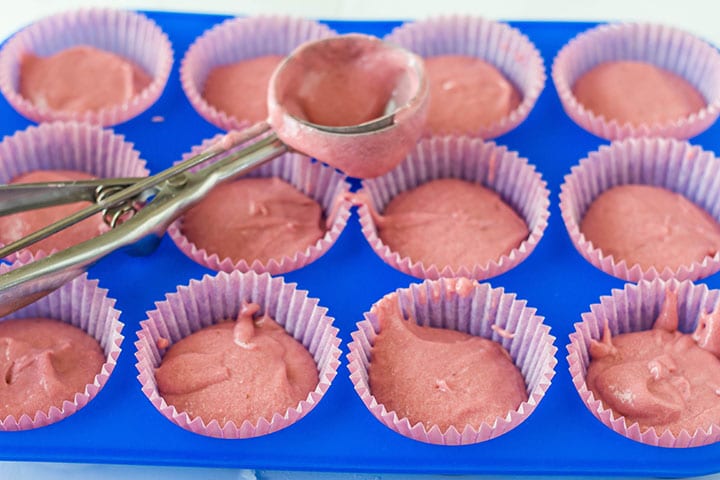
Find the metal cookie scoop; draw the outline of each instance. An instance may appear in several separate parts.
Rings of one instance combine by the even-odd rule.
[[[271,79],[268,97],[269,119],[242,132],[231,132],[200,154],[150,177],[138,179],[102,179],[95,181],[0,186],[0,215],[81,200],[92,200],[93,205],[1,249],[0,259],[99,212],[104,212],[106,220],[113,228],[105,234],[35,261],[0,276],[0,316],[4,316],[46,295],[85,271],[94,262],[118,248],[160,238],[172,221],[198,202],[216,185],[234,178],[292,149],[314,157],[357,177],[377,176],[389,170],[402,160],[420,135],[428,102],[428,88],[421,59],[408,51],[384,43],[375,37],[353,34],[307,43],[295,50],[278,68]],[[382,92],[384,108],[380,115],[354,125],[326,125],[315,123],[298,106],[303,102],[301,93],[313,88],[313,83],[340,60],[363,68],[352,70],[369,76],[359,79],[359,84],[378,82],[378,74],[394,84]]]
[[[429,88],[421,58],[402,49],[385,43],[374,37],[357,34],[352,34],[308,43],[295,50],[277,69],[271,79],[268,94],[269,122],[281,140],[296,149],[331,165],[354,177],[367,178],[379,176],[391,170],[401,162],[417,141],[424,125],[429,95]],[[377,103],[383,107],[374,118],[353,117],[359,121],[347,125],[346,103]]]

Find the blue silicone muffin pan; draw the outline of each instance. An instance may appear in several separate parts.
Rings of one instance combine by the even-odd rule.
[[[548,229],[534,252],[519,267],[489,281],[524,299],[544,317],[557,338],[558,363],[552,385],[535,412],[519,427],[496,439],[471,446],[447,447],[424,444],[401,436],[380,424],[361,403],[348,378],[345,355],[338,375],[324,399],[307,417],[289,428],[267,436],[244,440],[223,440],[196,435],[177,427],[157,412],[140,390],[134,359],[136,332],[148,309],[178,287],[211,272],[191,261],[165,236],[156,252],[146,257],[134,257],[119,251],[100,261],[89,272],[117,301],[125,325],[123,349],[116,369],[103,391],[81,411],[58,423],[32,431],[0,432],[0,460],[12,460],[232,467],[288,470],[465,474],[555,474],[681,477],[720,472],[720,444],[688,449],[670,449],[647,446],[618,435],[597,421],[582,403],[571,382],[565,358],[569,332],[584,310],[624,283],[590,266],[573,248],[560,217],[557,194],[564,177],[579,160],[608,141],[594,137],[573,123],[564,113],[550,81],[528,119],[515,130],[495,140],[536,164],[551,190],[551,215]],[[346,354],[351,332],[372,303],[387,293],[418,280],[398,272],[381,261],[367,245],[354,214],[335,246],[317,262],[284,277],[319,299],[336,319]],[[208,28],[226,19],[222,16],[151,12],[150,16],[166,31],[172,41],[177,61],[162,99],[140,116],[113,129],[135,144],[153,173],[168,167],[192,146],[219,132],[192,109],[181,89],[178,74],[179,62],[191,42]],[[559,49],[575,35],[595,25],[590,23],[510,22],[529,37],[543,54],[547,70]],[[340,33],[361,32],[382,36],[401,22],[331,22],[325,22]],[[31,124],[0,98],[0,133],[7,136]],[[720,150],[720,124],[691,140],[709,150]],[[720,288],[720,274],[704,280],[712,288]],[[154,116],[164,117],[164,122],[152,122]]]

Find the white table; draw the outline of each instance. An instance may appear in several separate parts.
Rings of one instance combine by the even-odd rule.
[[[284,13],[324,19],[354,19],[358,20],[423,18],[429,15],[455,13],[468,13],[498,19],[527,20],[595,20],[651,21],[670,24],[690,31],[720,46],[720,3],[715,0],[496,0],[312,0],[273,0],[253,1],[219,0],[23,0],[19,2],[3,0],[3,9],[0,15],[0,38],[5,38],[13,32],[39,18],[48,14],[80,6],[109,6],[145,10],[160,10],[236,14]]]

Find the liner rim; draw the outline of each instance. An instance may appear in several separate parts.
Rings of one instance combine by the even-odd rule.
[[[447,265],[441,267],[434,264],[427,265],[421,260],[415,261],[392,250],[380,237],[364,200],[358,211],[362,233],[375,253],[385,262],[397,270],[420,279],[435,280],[444,277],[466,277],[478,280],[485,280],[502,274],[518,266],[528,258],[542,238],[548,225],[550,201],[550,192],[540,172],[525,157],[521,157],[518,152],[509,150],[491,141],[485,141],[479,138],[446,136],[422,138],[402,163],[408,162],[410,157],[418,163],[423,163],[423,158],[415,154],[426,146],[436,152],[441,152],[448,143],[457,142],[465,146],[476,148],[485,144],[503,156],[498,162],[507,157],[522,166],[523,170],[531,171],[542,193],[542,205],[537,206],[543,211],[535,226],[531,228],[530,221],[512,207],[515,212],[525,221],[529,231],[528,237],[508,253],[483,265],[476,264],[471,267],[464,265],[458,268]],[[453,178],[474,182],[498,194],[500,193],[493,187],[484,185],[477,179],[468,179],[461,176],[438,176],[432,179]],[[362,189],[357,192],[361,195],[367,192],[366,185],[380,179],[386,179],[395,170],[374,179],[361,180]],[[503,203],[509,204],[503,199]]]
[[[0,91],[10,104],[18,113],[34,122],[41,123],[49,121],[78,121],[108,127],[123,123],[143,113],[156,103],[167,85],[174,61],[172,45],[167,35],[156,22],[145,15],[135,11],[111,8],[81,7],[47,16],[25,27],[11,36],[0,51]],[[39,106],[23,97],[13,84],[9,70],[11,64],[16,64],[24,52],[22,42],[36,31],[40,31],[56,22],[65,22],[78,16],[82,21],[82,15],[117,15],[131,19],[137,24],[141,24],[154,33],[155,46],[160,56],[157,75],[151,75],[152,81],[146,88],[132,97],[128,102],[103,108],[95,111],[89,110],[79,113]],[[127,60],[136,63],[134,59],[121,55]],[[74,45],[85,44],[80,42]]]
[[[268,272],[273,275],[283,274],[305,267],[325,255],[335,243],[349,221],[351,204],[350,200],[344,197],[345,193],[349,192],[350,186],[346,175],[339,173],[336,170],[331,183],[338,190],[330,209],[326,209],[321,202],[316,202],[322,207],[323,213],[326,217],[326,232],[314,244],[306,246],[305,250],[296,252],[292,257],[287,255],[262,262],[256,259],[249,263],[246,259],[241,259],[235,262],[229,257],[220,258],[218,254],[209,252],[205,248],[200,248],[185,235],[182,230],[183,215],[174,221],[167,229],[168,234],[181,252],[197,263],[213,270],[228,272],[235,270],[243,272],[252,271],[259,273]],[[320,172],[330,172],[330,167],[320,163],[313,163],[309,157],[296,152],[288,152],[269,162],[282,161],[302,162]],[[183,155],[183,161],[194,153],[204,150],[223,138],[223,134],[219,134],[193,147],[190,152]],[[307,192],[292,185],[302,193],[309,196]],[[293,185],[287,178],[278,177],[287,182]],[[261,175],[262,178],[271,178],[271,176]]]
[[[228,41],[223,35],[233,35],[246,29],[254,27],[265,22],[278,22],[278,27],[283,26],[280,22],[292,22],[314,28],[311,34],[305,41],[321,38],[338,34],[335,30],[318,21],[289,15],[269,15],[265,14],[248,17],[239,17],[229,18],[207,29],[193,41],[186,51],[181,62],[179,72],[180,82],[183,92],[193,108],[200,116],[210,123],[223,130],[229,131],[246,129],[255,122],[230,115],[207,102],[202,94],[201,87],[192,78],[193,71],[202,58],[203,54],[203,49],[219,40]],[[244,57],[235,61],[240,61],[250,57]],[[292,48],[289,48],[287,54],[291,53]]]
[[[584,370],[588,367],[584,363],[582,352],[588,349],[580,330],[585,326],[593,323],[596,309],[603,310],[607,303],[612,303],[618,298],[626,297],[629,291],[647,289],[656,291],[671,288],[677,291],[684,287],[701,291],[704,298],[711,290],[704,284],[694,284],[689,280],[668,279],[666,280],[657,278],[650,280],[642,280],[637,284],[626,283],[622,289],[613,288],[610,294],[601,296],[598,303],[591,304],[588,311],[582,314],[582,320],[573,324],[573,329],[569,336],[569,342],[566,346],[567,354],[566,358],[571,379],[583,403],[593,416],[608,428],[621,435],[637,442],[657,447],[674,448],[700,447],[720,442],[720,423],[712,423],[706,431],[700,427],[692,434],[683,428],[677,436],[668,429],[657,429],[653,426],[641,431],[638,421],[629,425],[625,416],[618,414],[611,409],[604,407],[601,400],[595,397],[586,384]],[[628,333],[636,330],[620,331],[620,333]],[[598,328],[605,328],[598,324]]]
[[[260,437],[286,428],[299,421],[315,408],[330,387],[340,365],[341,345],[338,328],[334,326],[334,318],[328,315],[327,308],[320,306],[318,298],[308,297],[309,292],[298,288],[296,283],[286,283],[282,277],[271,277],[268,273],[242,272],[236,270],[231,272],[218,272],[213,275],[205,274],[201,280],[191,279],[187,285],[179,285],[175,292],[167,293],[164,300],[156,302],[154,310],[146,312],[147,318],[140,322],[136,335],[138,339],[134,344],[136,348],[135,357],[137,361],[135,365],[138,372],[137,378],[141,385],[141,390],[158,412],[175,425],[196,434],[225,439],[242,439]],[[304,297],[303,302],[309,302],[322,311],[320,325],[332,338],[327,365],[321,366],[316,359],[315,364],[318,370],[318,384],[308,395],[295,406],[288,406],[284,413],[277,412],[269,419],[261,416],[254,424],[246,419],[239,427],[230,419],[222,427],[216,419],[206,422],[199,416],[191,418],[185,411],[178,411],[174,405],[169,405],[159,393],[154,375],[153,354],[150,350],[148,344],[153,342],[153,334],[148,330],[154,322],[152,315],[159,312],[172,298],[179,298],[183,291],[192,293],[192,290],[208,284],[218,289],[218,282],[231,281],[241,276],[249,276],[270,286],[271,282],[279,284],[281,289],[286,289],[292,293],[293,297],[298,294]],[[289,335],[302,344],[283,324],[283,327]],[[212,325],[223,319],[213,318]],[[250,299],[257,293],[253,291]],[[312,355],[308,347],[304,347]]]
[[[600,270],[619,279],[634,283],[644,280],[651,280],[658,278],[666,280],[673,278],[680,280],[699,280],[720,271],[720,251],[711,257],[707,256],[700,262],[694,262],[688,265],[682,265],[675,269],[665,266],[660,270],[654,266],[644,269],[637,263],[629,265],[625,259],[616,260],[613,255],[605,255],[600,248],[587,239],[580,229],[580,222],[585,213],[581,213],[577,219],[573,212],[576,208],[572,203],[576,186],[574,182],[579,172],[583,172],[591,165],[614,162],[614,157],[603,156],[618,150],[629,149],[638,145],[647,147],[667,144],[688,149],[700,149],[701,154],[709,154],[716,160],[713,152],[691,144],[686,141],[669,138],[654,138],[642,137],[616,140],[609,145],[601,145],[598,150],[590,152],[564,176],[564,180],[560,187],[559,198],[559,206],[564,225],[572,243],[584,259]],[[654,186],[670,190],[667,186],[660,183],[650,183],[646,182],[642,185]],[[681,193],[689,201],[700,208],[701,207]],[[629,183],[619,183],[616,185],[625,185]],[[592,198],[597,199],[600,192]]]
[[[720,63],[720,54],[709,44],[700,38],[684,30],[659,23],[639,22],[616,22],[597,26],[580,33],[563,46],[554,59],[551,71],[551,76],[563,108],[572,121],[585,130],[596,136],[609,140],[653,136],[673,137],[681,140],[696,136],[710,127],[717,119],[720,114],[720,95],[713,99],[706,99],[707,105],[699,111],[679,119],[636,124],[606,118],[584,107],[577,99],[572,91],[572,86],[566,77],[565,66],[571,53],[575,50],[584,48],[588,44],[601,39],[608,34],[619,31],[624,32],[628,30],[656,28],[666,32],[671,32],[689,37],[695,44],[704,45],[710,52],[714,51],[714,60]],[[687,81],[684,76],[677,74],[679,76]]]
[[[475,22],[472,25],[481,26],[486,25],[497,30],[502,30],[507,32],[528,48],[530,68],[534,79],[531,86],[525,92],[511,81],[510,82],[522,96],[520,104],[506,116],[494,123],[475,130],[464,132],[444,133],[452,135],[465,135],[490,140],[512,131],[525,121],[533,109],[545,87],[547,80],[547,75],[544,60],[540,52],[528,36],[518,29],[506,23],[493,20],[481,16],[467,15],[440,15],[413,22],[407,22],[395,28],[382,39],[406,46],[401,42],[397,42],[396,37],[401,37],[408,32],[422,32],[429,24],[440,24],[442,28],[451,28],[458,22],[463,20]],[[499,70],[506,79],[510,80],[505,72],[498,66],[484,59],[480,58]],[[423,137],[431,137],[437,135],[423,128]],[[460,35],[455,29],[453,35]]]
[[[88,278],[87,272],[72,280],[50,295],[57,297],[68,295],[72,295],[73,288],[81,284],[84,288],[94,290],[96,294],[102,296],[102,309],[107,311],[107,316],[105,322],[110,325],[106,345],[104,349],[105,359],[99,371],[93,378],[91,382],[86,384],[82,391],[76,393],[71,400],[64,400],[59,407],[55,405],[49,407],[47,411],[39,410],[34,415],[24,414],[16,419],[12,414],[0,419],[0,431],[16,431],[29,430],[46,426],[65,419],[83,408],[93,400],[106,384],[115,368],[121,351],[121,345],[124,339],[122,332],[125,324],[119,320],[121,312],[115,308],[116,300],[108,296],[108,289],[100,287],[98,280]],[[11,265],[4,264],[0,265],[0,273],[24,265],[19,260]],[[81,327],[77,327],[100,343],[99,339]],[[22,316],[18,317],[14,314],[10,317],[4,317],[0,322],[12,318],[29,318]],[[72,322],[48,316],[54,320],[69,324]],[[17,312],[21,316],[24,308]]]
[[[406,288],[399,288],[387,294],[373,304],[370,309],[363,314],[364,320],[356,322],[356,329],[351,333],[352,340],[348,345],[348,368],[353,387],[362,402],[379,422],[399,434],[420,442],[446,446],[455,446],[477,444],[505,434],[527,420],[537,407],[551,385],[556,372],[558,349],[555,345],[556,337],[550,334],[551,328],[537,312],[535,308],[527,306],[525,300],[518,300],[514,293],[507,293],[503,287],[493,287],[488,283],[482,283],[466,278],[442,278],[437,280],[425,280],[421,283],[412,284]],[[361,357],[362,343],[368,343],[371,354],[374,341],[363,334],[366,330],[377,333],[369,317],[376,305],[397,295],[409,292],[414,288],[419,289],[426,288],[429,293],[443,289],[444,293],[455,291],[458,296],[462,288],[461,283],[472,282],[474,293],[479,289],[485,289],[511,301],[513,305],[521,305],[521,311],[531,311],[531,316],[540,319],[535,331],[541,333],[545,349],[535,356],[549,357],[543,367],[543,372],[538,381],[537,386],[527,393],[528,399],[520,404],[517,409],[509,411],[505,417],[497,417],[493,425],[483,422],[478,426],[467,424],[460,430],[451,424],[444,432],[434,423],[428,430],[421,421],[413,424],[405,417],[399,417],[396,411],[390,411],[371,394],[369,383],[361,377],[367,370]],[[527,377],[522,375],[527,388],[529,388]],[[513,364],[518,367],[513,357]],[[428,298],[428,302],[436,300]]]

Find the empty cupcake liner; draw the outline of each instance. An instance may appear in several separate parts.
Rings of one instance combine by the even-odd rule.
[[[580,232],[580,223],[590,205],[598,195],[615,186],[629,184],[645,184],[664,188],[682,195],[704,210],[717,221],[720,221],[720,199],[717,182],[720,177],[720,163],[713,153],[679,140],[641,138],[616,141],[593,152],[579,162],[565,178],[560,194],[560,208],[562,217],[572,242],[580,254],[594,266],[611,275],[632,282],[657,278],[687,280],[695,280],[706,277],[720,270],[720,253],[689,265],[682,266],[674,271],[667,266],[660,271],[654,267],[644,270],[639,264],[629,265],[623,260],[605,254]]]
[[[720,113],[720,54],[715,48],[689,33],[668,26],[649,24],[626,23],[602,25],[580,34],[572,40],[557,54],[552,67],[552,77],[563,107],[570,118],[581,127],[597,136],[611,140],[633,137],[652,136],[686,139],[697,135],[712,125]],[[601,63],[621,60],[644,61],[679,75],[695,87],[707,101],[707,106],[695,114],[672,121],[635,125],[605,118],[588,110],[578,102],[572,91],[573,85],[585,73]]]
[[[491,139],[513,130],[525,120],[534,106],[545,85],[546,77],[543,59],[534,44],[519,30],[506,24],[479,17],[454,15],[456,16],[441,16],[411,23],[406,23],[394,29],[384,40],[397,44],[414,52],[423,57],[446,55],[464,55],[476,57],[494,66],[518,89],[522,96],[522,101],[516,109],[500,121],[474,132],[461,132],[485,139]]]
[[[682,431],[677,436],[668,430],[649,428],[643,431],[637,423],[629,424],[625,417],[605,407],[588,388],[585,380],[590,359],[589,351],[591,340],[601,340],[606,322],[613,336],[625,333],[642,331],[651,329],[662,308],[667,290],[678,292],[679,331],[690,334],[696,327],[700,313],[712,311],[720,300],[720,290],[709,290],[705,284],[694,284],[688,281],[654,279],[653,281],[641,281],[637,284],[626,284],[622,290],[613,289],[611,295],[600,297],[600,303],[591,305],[590,312],[582,314],[582,321],[574,324],[575,330],[570,336],[567,359],[572,380],[582,400],[593,415],[609,428],[635,441],[655,446],[680,448],[706,445],[720,441],[720,424],[709,425],[707,430],[699,429],[694,432]]]
[[[362,182],[362,187],[355,200],[361,203],[358,213],[363,233],[376,254],[391,266],[407,274],[420,278],[436,279],[442,277],[467,277],[481,280],[499,275],[515,267],[527,258],[540,240],[547,225],[549,214],[549,194],[546,183],[532,165],[518,154],[494,143],[466,137],[434,137],[421,140],[400,166],[384,176]],[[479,264],[463,266],[458,269],[445,265],[427,265],[393,251],[381,240],[366,201],[381,214],[389,202],[400,193],[430,181],[445,178],[456,178],[476,183],[494,191],[526,221],[530,233],[527,239],[509,253],[484,265]]]
[[[296,252],[292,257],[287,256],[271,259],[265,263],[255,260],[243,259],[236,262],[229,258],[220,258],[217,254],[198,247],[182,233],[182,216],[168,227],[168,233],[180,250],[194,261],[214,270],[229,272],[233,270],[263,272],[268,272],[274,275],[296,270],[311,263],[319,258],[330,249],[342,232],[350,216],[351,203],[344,194],[349,191],[350,186],[345,176],[333,169],[325,166],[299,153],[287,153],[265,164],[244,176],[251,178],[264,177],[276,177],[286,181],[321,205],[325,214],[327,228],[324,236],[304,250]],[[224,135],[218,135],[195,147],[183,156],[184,160],[205,150],[222,139]]]
[[[13,36],[0,51],[0,91],[20,114],[36,122],[59,120],[74,120],[102,126],[116,125],[135,117],[150,107],[160,96],[167,82],[173,63],[173,53],[171,44],[167,36],[154,21],[139,13],[109,9],[80,9],[57,14],[38,21]],[[65,111],[53,110],[33,103],[21,96],[19,91],[20,71],[20,62],[23,56],[30,53],[40,56],[50,56],[72,46],[87,45],[117,54],[133,62],[145,70],[152,79],[151,84],[125,104],[113,106],[96,111],[88,111],[81,114]]]
[[[7,183],[19,175],[39,170],[73,170],[85,172],[100,178],[125,177],[144,177],[149,173],[138,151],[122,136],[96,126],[72,122],[53,122],[30,127],[3,139],[0,143],[0,183]],[[24,263],[51,252],[40,251],[34,254],[25,251],[10,255],[9,260],[21,259]]]
[[[119,321],[120,312],[114,308],[115,300],[108,297],[108,290],[98,287],[98,280],[87,279],[87,274],[83,274],[48,295],[0,320],[30,318],[51,318],[80,328],[98,341],[106,356],[105,362],[92,381],[85,386],[84,390],[76,393],[73,398],[63,401],[61,405],[53,405],[46,411],[29,412],[17,418],[11,415],[0,420],[0,430],[13,431],[33,429],[57,422],[73,414],[88,404],[105,385],[114,369],[121,351],[123,323]],[[0,275],[22,265],[19,261],[11,265],[0,264]]]
[[[249,126],[252,122],[229,115],[209,104],[202,95],[206,78],[214,68],[266,55],[287,55],[302,43],[335,35],[335,31],[324,25],[312,20],[282,16],[260,16],[229,19],[205,32],[190,46],[181,63],[180,76],[182,87],[190,103],[199,114],[209,122],[224,130],[240,130]]]
[[[389,428],[403,435],[422,442],[444,445],[465,445],[486,441],[508,432],[527,419],[537,406],[550,386],[556,364],[554,338],[549,333],[550,329],[536,313],[534,308],[527,307],[525,301],[516,299],[515,294],[505,293],[502,288],[493,288],[488,283],[481,284],[466,278],[444,278],[439,280],[427,281],[390,293],[377,302],[357,325],[357,330],[353,332],[348,355],[350,378],[361,400],[375,417]],[[498,417],[493,424],[451,426],[444,432],[436,425],[428,430],[421,421],[413,426],[407,418],[400,418],[395,411],[389,411],[373,397],[369,384],[368,368],[372,360],[372,350],[375,338],[381,329],[375,307],[383,302],[399,302],[403,313],[413,318],[418,325],[456,330],[495,341],[506,349],[521,372],[527,386],[528,400],[502,418]]]
[[[268,434],[284,428],[298,421],[314,408],[326,392],[336,374],[340,355],[338,329],[332,326],[333,318],[326,315],[327,309],[318,305],[318,300],[307,297],[307,291],[296,289],[296,285],[285,283],[282,278],[251,272],[243,273],[236,271],[229,274],[221,272],[214,276],[205,275],[201,281],[191,280],[189,286],[180,286],[176,292],[167,295],[164,301],[156,303],[156,310],[148,312],[148,318],[140,323],[142,329],[137,332],[136,352],[138,375],[144,393],[161,414],[177,425],[198,434],[222,438],[248,438]],[[217,420],[205,421],[199,417],[191,418],[186,412],[180,412],[160,396],[153,371],[160,365],[165,350],[158,347],[158,342],[166,343],[168,347],[183,338],[205,327],[236,317],[243,301],[260,304],[260,312],[269,314],[291,335],[306,347],[316,361],[319,373],[319,383],[306,399],[282,412],[278,412],[271,418],[261,418],[254,424],[246,420],[240,426],[231,421],[221,426]]]

